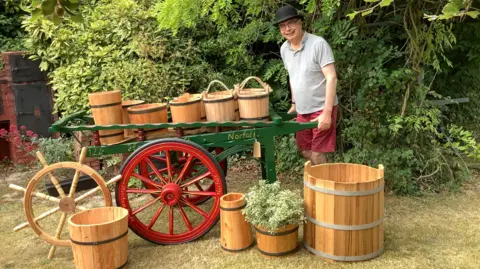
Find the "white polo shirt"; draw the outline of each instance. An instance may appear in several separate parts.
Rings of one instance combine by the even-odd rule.
[[[299,49],[295,52],[289,42],[285,41],[282,45],[280,50],[281,56],[290,78],[290,84],[295,101],[297,113],[302,114],[308,114],[322,110],[324,108],[326,93],[326,79],[321,69],[328,64],[334,63],[334,56],[331,48],[324,38],[321,37],[305,32]],[[338,105],[338,99],[335,95],[334,105]]]

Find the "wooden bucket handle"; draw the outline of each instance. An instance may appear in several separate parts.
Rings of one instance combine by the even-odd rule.
[[[216,80],[212,80],[214,81],[211,81],[207,88],[206,93],[205,91],[205,96],[207,96],[210,88],[211,86],[211,84],[212,86],[214,82],[220,83],[227,91],[230,91],[232,96],[234,96],[234,91],[229,89],[228,88],[225,84],[220,81]]]
[[[238,93],[245,90],[244,89],[245,85],[247,84],[249,80],[253,78],[262,86],[264,91],[268,93],[271,93],[272,91],[271,87],[266,83],[264,82],[259,78],[255,76],[251,76],[249,77],[248,77],[243,81],[242,82],[239,86],[237,85],[236,84],[236,89]],[[251,90],[250,91],[251,93]]]

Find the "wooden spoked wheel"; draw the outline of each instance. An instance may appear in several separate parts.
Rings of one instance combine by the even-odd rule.
[[[133,152],[123,165],[120,171],[122,178],[116,185],[116,204],[129,210],[129,228],[144,239],[157,244],[178,244],[192,241],[204,235],[219,221],[220,197],[227,192],[224,174],[220,166],[211,153],[202,147],[192,142],[176,138],[168,138],[154,141],[145,145]],[[192,195],[211,198],[200,205],[196,205],[188,198]],[[189,188],[197,183],[214,187],[192,190]],[[165,163],[166,168],[161,168],[153,163],[155,159]],[[186,161],[181,166],[177,159],[178,155],[186,157]],[[150,173],[142,173],[148,167]],[[193,169],[194,165],[200,168]]]
[[[111,194],[102,176],[90,167],[79,163],[71,162],[60,162],[45,167],[34,175],[29,183],[25,191],[24,200],[24,209],[27,220],[30,226],[37,235],[42,239],[55,246],[70,246],[71,242],[69,239],[61,239],[60,237],[64,228],[67,215],[89,209],[79,204],[85,199],[101,192],[101,203],[105,206],[112,206],[112,200]],[[79,193],[75,197],[79,173],[85,174],[91,177],[96,183],[98,187],[84,193]],[[64,174],[66,170],[74,170],[69,172],[75,174],[69,192],[65,193],[57,178],[60,169]],[[61,213],[59,222],[55,234],[49,232],[51,231],[46,231],[45,226],[41,225],[40,220],[47,221],[47,217],[57,212]],[[47,184],[51,179],[59,195],[59,198],[48,195],[42,192]],[[41,207],[40,211],[45,211],[44,207],[49,204],[57,205],[50,210],[38,215],[33,205]],[[42,201],[34,200],[34,198],[39,198],[48,202],[46,204]]]
[[[189,157],[187,153],[183,152],[176,152],[176,156],[171,156],[172,168],[175,174],[179,174],[181,170],[186,163]],[[214,191],[215,187],[212,180],[201,184],[199,182],[187,187],[191,191]],[[199,160],[194,160],[192,164],[188,167],[185,173],[186,177],[190,177],[192,175],[200,171],[205,168]],[[199,195],[190,194],[185,197],[192,203],[196,205],[202,204],[206,201],[212,197]],[[151,160],[157,170],[165,169],[167,167],[166,162],[165,155],[160,155]],[[140,164],[140,171],[142,176],[149,176],[154,175],[155,172],[145,162]],[[227,160],[222,160],[219,164],[223,172],[225,177],[227,172],[228,166]],[[211,153],[217,155],[223,152],[223,148],[208,148],[207,150]],[[155,189],[155,186],[144,182],[144,187],[151,189]],[[156,196],[158,194],[152,194],[152,196]]]

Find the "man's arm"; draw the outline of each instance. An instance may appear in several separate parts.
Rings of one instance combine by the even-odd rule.
[[[327,65],[322,68],[322,71],[326,79],[326,97],[325,102],[324,109],[323,113],[326,113],[326,115],[331,116],[336,95],[337,77],[334,63],[332,63]]]

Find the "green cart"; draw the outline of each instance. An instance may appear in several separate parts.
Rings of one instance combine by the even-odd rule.
[[[227,193],[225,177],[228,157],[238,153],[251,151],[255,143],[260,143],[262,175],[269,183],[276,181],[274,137],[294,133],[302,130],[316,127],[316,123],[299,123],[294,120],[295,114],[277,113],[270,108],[268,120],[262,121],[205,122],[185,123],[94,125],[92,117],[87,115],[85,111],[77,112],[54,123],[50,128],[50,132],[71,133],[89,131],[93,133],[94,146],[86,146],[86,157],[100,157],[113,154],[131,153],[120,168],[121,179],[116,183],[115,190],[116,205],[129,210],[129,228],[142,238],[157,244],[179,244],[195,240],[207,233],[217,222],[219,218],[221,196]],[[113,145],[101,145],[99,130],[117,130],[119,129],[135,129],[135,136],[129,141]],[[168,130],[161,138],[150,139],[144,130],[163,128]],[[134,202],[141,205],[136,206]]]

